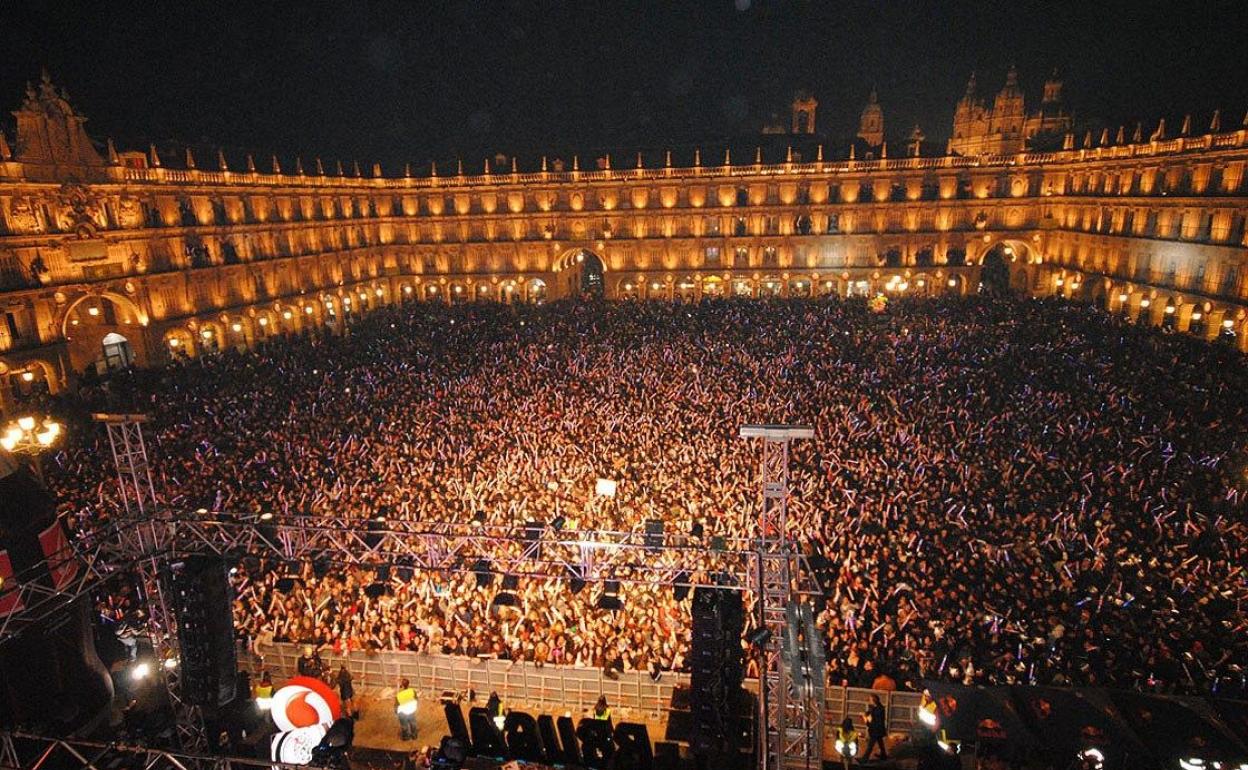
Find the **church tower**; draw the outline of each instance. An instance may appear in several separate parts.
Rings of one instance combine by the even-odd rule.
[[[857,136],[872,147],[880,147],[884,142],[884,121],[882,109],[879,104],[876,90],[873,86],[870,94],[868,103],[861,113],[860,124]]]
[[[989,123],[988,132],[995,146],[988,151],[995,153],[1014,153],[1023,150],[1023,131],[1026,114],[1023,93],[1018,84],[1018,78],[1016,68],[1012,65],[1008,71],[1005,85],[995,98]]]
[[[791,134],[814,134],[816,130],[816,112],[818,104],[816,99],[810,94],[805,92],[798,92],[794,97],[792,104],[792,121]]]
[[[1062,83],[1055,69],[1044,84],[1042,100],[1039,109],[1027,116],[1024,128],[1024,137],[1030,147],[1033,139],[1039,135],[1046,135],[1053,137],[1064,134],[1071,129],[1072,119],[1065,109],[1062,97]]]

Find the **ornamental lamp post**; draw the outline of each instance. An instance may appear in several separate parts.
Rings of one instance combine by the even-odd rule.
[[[15,454],[25,454],[31,456],[32,468],[40,483],[44,483],[41,455],[53,445],[60,436],[62,429],[61,424],[48,417],[40,420],[32,416],[22,416],[6,425],[0,435],[0,445],[5,451]]]

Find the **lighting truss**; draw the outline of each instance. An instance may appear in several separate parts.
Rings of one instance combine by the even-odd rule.
[[[256,759],[174,752],[140,745],[43,736],[22,732],[0,732],[0,770],[33,770],[75,768],[90,770],[113,767],[131,768],[138,770],[329,770],[308,765],[293,765]]]

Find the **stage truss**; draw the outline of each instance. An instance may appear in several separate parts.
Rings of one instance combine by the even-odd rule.
[[[138,770],[330,770],[306,765],[293,765],[257,759],[217,756],[205,754],[175,752],[140,745],[43,736],[20,732],[2,732],[0,736],[0,770],[38,770],[60,768],[70,766],[93,770],[116,767]]]
[[[160,506],[149,470],[140,415],[94,415],[108,429],[125,511],[105,528],[71,539],[67,552],[84,566],[72,584],[57,592],[36,579],[5,586],[3,595],[17,590],[28,601],[0,622],[0,645],[74,601],[97,593],[107,582],[125,574],[136,578],[145,600],[153,649],[158,661],[179,659],[176,619],[165,601],[162,576],[171,560],[193,555],[213,554],[236,563],[252,558],[294,566],[308,563],[377,569],[508,575],[519,578],[647,585],[666,588],[710,586],[753,593],[757,622],[772,631],[767,643],[758,732],[767,743],[759,764],[766,770],[798,765],[817,767],[822,748],[822,709],[806,703],[782,662],[781,647],[786,631],[786,609],[792,602],[821,593],[804,556],[795,551],[786,531],[788,442],[811,429],[768,426],[742,428],[743,435],[764,437],[763,491],[757,538],[695,537],[687,534],[560,529],[545,523],[465,524],[310,515],[171,509]],[[202,708],[181,698],[178,666],[158,666],[174,707],[179,749],[195,756],[208,750]],[[748,430],[795,430],[787,439]],[[184,756],[133,746],[163,758]]]

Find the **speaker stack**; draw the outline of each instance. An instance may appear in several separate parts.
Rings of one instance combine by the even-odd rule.
[[[743,652],[741,641],[744,627],[744,607],[740,591],[698,586],[694,592],[692,612],[691,675],[690,691],[691,719],[691,748],[695,754],[710,760],[728,760],[743,748],[749,750],[748,730],[742,731],[740,715],[745,698],[742,684],[744,677]]]
[[[204,556],[192,556],[173,566],[166,582],[169,588],[169,603],[177,622],[180,651],[180,671],[182,695],[190,703],[202,706],[224,705],[234,699],[237,664],[231,613],[232,593],[225,564],[221,559]]]

